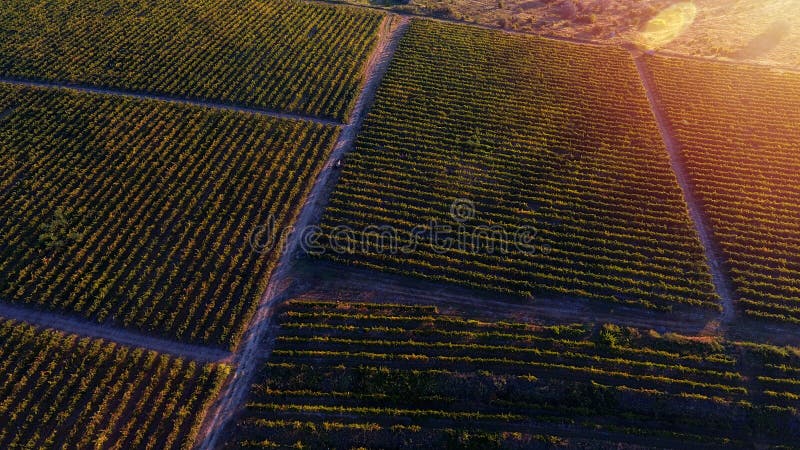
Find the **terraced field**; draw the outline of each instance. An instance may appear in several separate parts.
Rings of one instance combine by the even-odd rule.
[[[699,445],[726,446],[796,442],[800,435],[800,381],[800,354],[794,349],[658,333],[606,324],[538,326],[511,322],[490,322],[440,314],[434,306],[294,300],[285,305],[279,317],[280,335],[260,380],[254,386],[229,448],[358,448],[521,448],[553,446],[615,448],[622,444],[686,448]]]
[[[767,68],[664,58],[648,58],[647,63],[651,70],[662,102],[681,146],[681,151],[698,196],[703,203],[737,289],[741,309],[749,316],[800,324],[800,187],[800,74],[777,72]]]
[[[129,348],[106,342],[48,330],[42,330],[9,320],[0,320],[0,443],[3,449],[24,448],[144,448],[191,449],[203,408],[215,395],[229,373],[229,367],[215,364],[202,365],[135,348]]]
[[[704,256],[636,70],[629,54],[621,49],[585,46],[428,21],[414,21],[403,39],[353,152],[349,156],[322,222],[325,256],[350,264],[526,296],[576,297],[662,309],[685,305],[719,308]],[[387,228],[391,245],[379,242]],[[450,227],[450,233],[439,233],[443,227]]]
[[[265,287],[268,275],[278,256],[279,246],[252,247],[251,236],[262,226],[273,225],[277,231],[291,223],[337,136],[337,129],[308,123],[107,96],[77,94],[54,90],[30,90],[0,85],[0,202],[0,298],[5,301],[76,314],[95,321],[204,344],[229,347],[236,342]]]
[[[307,3],[295,0],[192,0],[180,2],[167,1],[68,0],[55,2],[32,0],[11,0],[0,3],[0,76],[74,83],[276,109],[344,120],[358,91],[363,65],[374,44],[383,14],[371,11]]]

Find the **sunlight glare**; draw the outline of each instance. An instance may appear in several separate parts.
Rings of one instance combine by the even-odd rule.
[[[675,4],[665,9],[650,20],[638,34],[636,40],[637,45],[642,48],[648,50],[652,50],[660,48],[668,44],[686,32],[695,20],[697,13],[697,8],[693,2],[689,1]]]

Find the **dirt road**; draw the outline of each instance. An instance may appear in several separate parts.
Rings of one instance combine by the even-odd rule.
[[[0,317],[25,322],[38,327],[55,329],[67,333],[87,337],[98,338],[128,346],[139,347],[196,361],[228,363],[232,360],[232,353],[219,349],[198,345],[187,344],[131,331],[94,322],[57,312],[44,311],[22,306],[17,306],[4,303],[0,303]]]
[[[683,157],[680,151],[680,145],[675,135],[671,125],[662,107],[657,90],[643,56],[634,53],[634,60],[647,95],[653,113],[669,154],[671,166],[684,195],[692,221],[704,248],[708,264],[710,268],[713,282],[722,301],[723,311],[720,318],[722,326],[731,322],[736,319],[735,290],[732,280],[726,270],[724,259],[719,245],[714,237],[711,226],[695,193],[694,188]]]
[[[293,283],[290,274],[298,255],[302,253],[302,232],[294,232],[288,239],[281,257],[272,275],[258,307],[235,353],[234,361],[236,368],[232,377],[208,412],[197,438],[197,449],[214,449],[221,445],[226,428],[243,405],[253,379],[265,359],[269,357],[275,333],[272,317],[275,307],[287,298]],[[353,146],[355,139],[396,48],[408,25],[408,19],[391,15],[384,19],[376,46],[365,67],[362,88],[351,114],[349,123],[342,128],[336,144],[318,177],[295,223],[295,230],[302,230],[316,223],[321,215],[335,182],[336,164]]]
[[[66,83],[16,79],[0,77],[0,83],[24,87],[46,89],[60,89],[84,93],[103,95],[110,95],[145,100],[150,100],[221,110],[252,114],[263,115],[280,119],[306,121],[331,126],[338,126],[342,124],[333,120],[318,117],[299,114],[287,113],[269,109],[248,107],[230,104],[153,94],[132,92],[114,89],[70,84]]]

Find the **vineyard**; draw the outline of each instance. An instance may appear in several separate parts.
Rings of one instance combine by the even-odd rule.
[[[416,20],[405,35],[356,144],[343,169],[342,176],[322,221],[328,257],[350,264],[526,296],[575,297],[667,310],[680,305],[720,308],[704,256],[636,70],[629,54],[621,49],[585,46],[434,22]],[[395,248],[386,249],[376,242],[374,225],[398,229]],[[460,244],[444,247],[432,237],[434,224],[450,226],[454,233],[446,237]],[[453,217],[453,204],[465,203],[464,217]],[[527,229],[525,246],[511,239]],[[343,227],[354,231],[343,237]]]
[[[252,243],[252,235],[266,226],[278,231],[290,225],[338,133],[335,128],[244,114],[106,96],[77,94],[53,90],[24,90],[0,85],[0,209],[0,297],[5,301],[76,314],[95,321],[204,344],[229,347],[236,343],[259,298],[281,248],[262,239]]]
[[[0,448],[137,448],[190,449],[199,424],[198,414],[215,395],[230,371],[227,366],[214,364],[204,365],[164,356],[153,352],[71,335],[5,320],[0,323]]]
[[[64,1],[9,0],[0,3],[0,76],[74,83],[260,107],[344,120],[359,88],[363,64],[374,44],[383,15],[372,11],[312,4],[294,0],[192,0],[179,2],[167,1],[68,0]]]
[[[800,338],[787,331],[800,323],[800,72],[651,54],[624,47],[572,42],[410,16],[425,3],[366,0],[5,0],[0,9],[0,449],[267,449],[795,448],[800,442]],[[564,0],[511,5],[570,13],[590,33],[603,31],[593,11],[609,2]],[[481,0],[471,6],[502,14],[506,4]],[[646,12],[616,1],[615,8],[637,18]]]
[[[648,58],[647,62],[657,85],[661,99],[681,146],[681,151],[698,196],[702,202],[727,261],[728,268],[736,286],[741,309],[749,316],[800,324],[800,187],[800,76],[796,73],[781,73],[765,68],[662,58]]]
[[[279,314],[280,333],[261,380],[253,386],[244,416],[240,418],[231,448],[523,448],[553,446],[597,448],[618,448],[617,444],[645,444],[649,447],[684,448],[694,445],[739,446],[746,442],[770,443],[795,442],[800,436],[800,381],[800,355],[793,349],[659,333],[606,324],[542,326],[509,322],[489,322],[438,313],[434,306],[293,300]]]

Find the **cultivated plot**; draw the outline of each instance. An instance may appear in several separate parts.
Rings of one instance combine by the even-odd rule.
[[[109,96],[78,94],[57,90],[31,90],[0,86],[0,166],[0,300],[77,314],[101,323],[119,325],[191,342],[221,346],[233,346],[256,305],[281,248],[274,242],[253,241],[265,230],[288,228],[337,137],[338,129],[310,123]]]
[[[0,320],[0,400],[0,447],[5,448],[142,448],[190,449],[205,405],[216,395],[230,370],[228,366],[216,364],[202,365],[136,348],[129,348],[100,340],[85,338],[50,330],[40,330],[25,324],[8,320]]]
[[[668,58],[647,57],[647,62],[656,84],[661,102],[680,145],[683,161],[693,182],[695,193],[702,203],[725,258],[736,288],[741,308],[747,315],[800,324],[800,176],[800,74],[774,71],[769,68]]]
[[[33,0],[11,0],[0,4],[0,76],[66,82],[268,108],[343,120],[357,93],[363,65],[375,41],[383,13],[287,0],[192,0],[181,2],[162,0],[149,1],[79,0],[44,2]]]
[[[324,216],[318,254],[351,264],[533,297],[584,298],[665,310],[679,304],[719,308],[703,253],[630,54],[620,49],[587,46],[427,21],[414,21],[401,44],[378,94]]]
[[[610,325],[585,324],[538,326],[524,323],[486,321],[439,313],[435,306],[293,300],[283,308],[278,320],[280,329],[274,349],[260,380],[255,383],[229,448],[271,448],[302,444],[304,448],[400,447],[405,448],[525,448],[549,446],[615,448],[620,444],[681,448],[694,445],[790,444],[798,439],[800,384],[794,379],[800,368],[800,357],[795,350],[705,337],[689,337]]]

